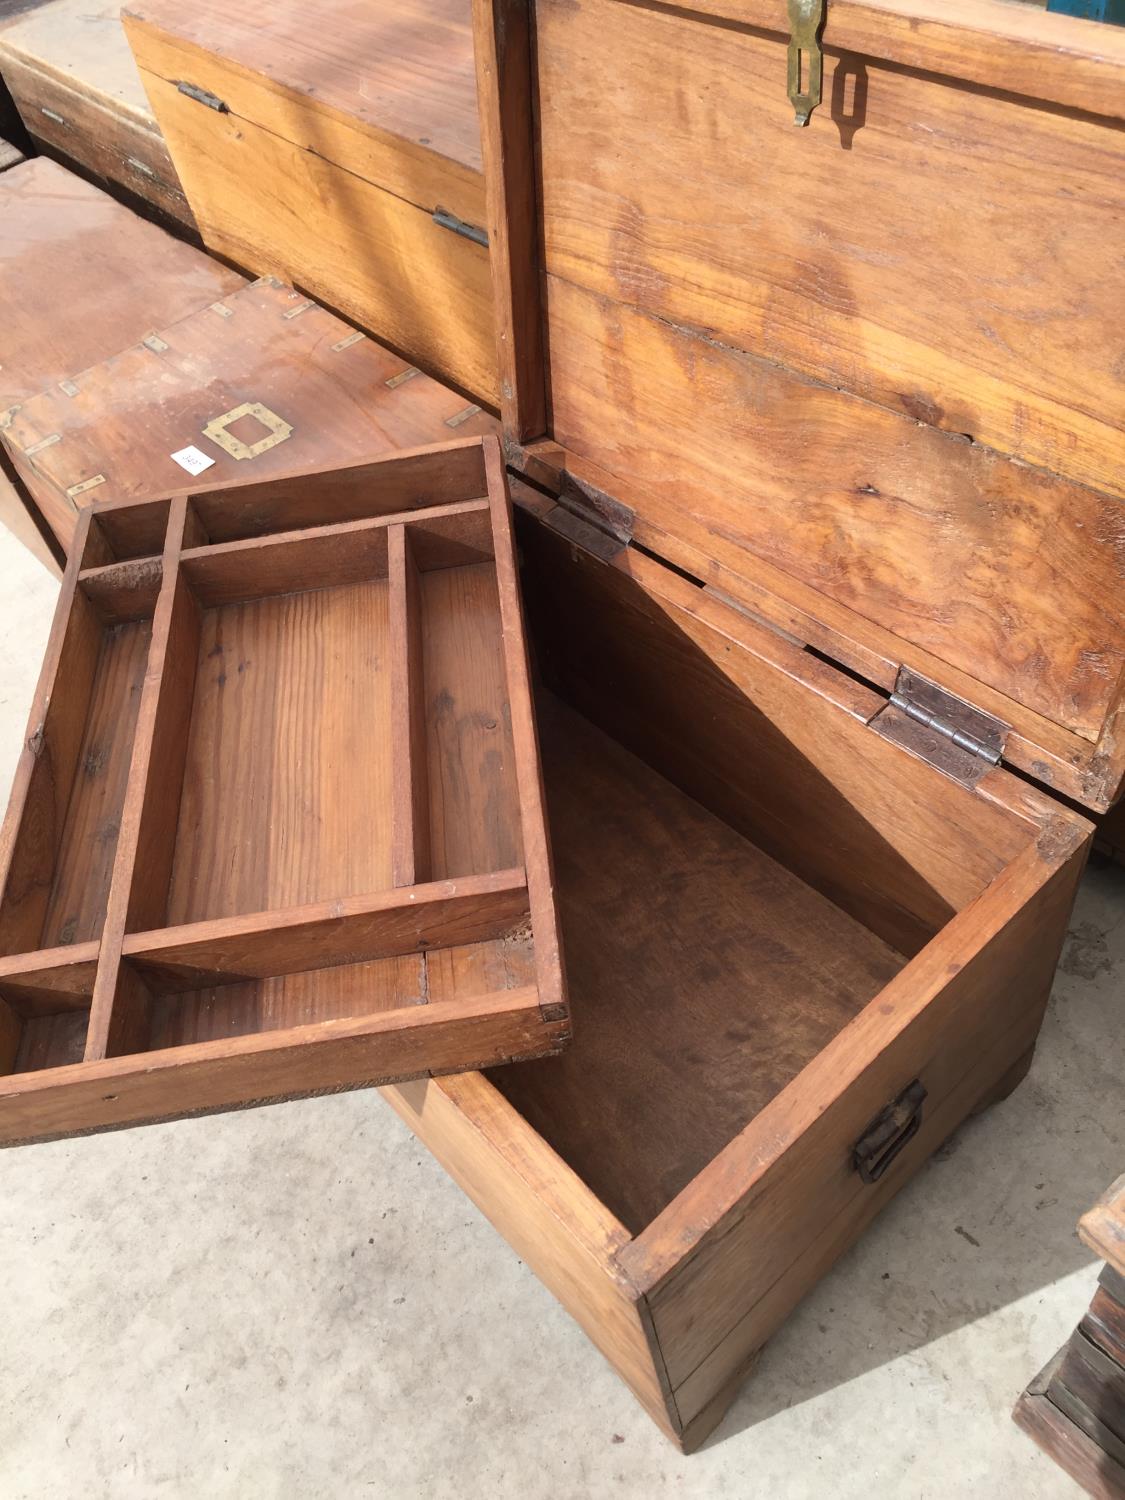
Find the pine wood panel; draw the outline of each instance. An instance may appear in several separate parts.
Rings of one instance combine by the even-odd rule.
[[[93,682],[84,735],[62,831],[56,869],[41,940],[42,947],[79,943],[99,937],[104,917],[151,632],[150,621],[111,626],[103,636]]]
[[[516,792],[512,727],[503,709],[508,697],[497,650],[500,629],[495,569],[487,563],[423,574],[420,601],[427,736],[427,776],[430,798],[430,844],[432,877],[442,879],[523,862],[519,807]],[[485,818],[466,817],[472,802],[483,803]]]
[[[217,607],[204,613],[167,922],[174,925],[380,890],[389,886],[390,744],[384,728],[389,718],[386,582],[368,582]],[[254,849],[255,859],[231,861],[233,851]]]
[[[797,131],[783,90],[785,39],[659,8],[589,0],[578,6],[541,0],[538,11],[546,264],[551,272],[731,347],[762,356],[921,421],[1122,496],[1125,488],[1119,416],[1125,391],[1114,329],[1121,288],[1100,254],[1125,206],[1125,137],[1101,118],[1027,107],[1025,101],[847,53],[826,61],[823,106]],[[604,71],[596,65],[596,38],[612,30],[618,41]],[[652,119],[662,120],[660,152],[651,151]]]
[[[301,128],[292,95],[307,95],[301,106],[320,119],[389,139],[414,162],[437,157],[479,177],[482,171],[469,0],[313,0],[312,4],[283,0],[271,7],[270,25],[264,28],[255,14],[230,9],[219,0],[134,0],[124,9],[124,20],[135,49],[146,59],[154,47],[193,49],[230,81],[230,91],[221,95],[235,113],[260,121],[282,135]],[[265,115],[266,101],[249,108],[238,88],[272,93],[276,116]],[[191,81],[210,86],[210,76]]]
[[[351,89],[330,84],[322,96],[336,101],[329,107],[309,102],[318,90],[317,73],[291,85],[273,80],[269,55],[247,66],[180,43],[178,17],[170,19],[170,31],[137,22],[129,23],[145,86],[208,246],[257,273],[270,272],[292,279],[431,371],[493,406],[498,404],[488,248],[435,222],[434,213],[441,209],[479,230],[483,222],[483,181],[478,167],[431,153],[429,129],[410,126],[404,140],[367,124],[373,90],[365,77],[362,101],[357,107]],[[355,76],[357,59],[410,49],[410,25],[384,24],[384,35],[365,52],[354,50],[346,14],[327,31]],[[416,111],[438,125],[446,100],[405,68],[399,87],[420,89]],[[224,111],[208,108],[178,90],[184,78],[224,101]],[[470,99],[472,134],[476,135],[475,90]],[[318,232],[309,237],[306,223],[315,212]],[[393,118],[395,105],[388,95],[382,104]]]

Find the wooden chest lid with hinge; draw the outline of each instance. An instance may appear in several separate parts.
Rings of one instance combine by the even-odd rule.
[[[937,7],[917,0],[828,0],[822,98],[802,130],[787,95],[788,12],[781,0],[716,0],[690,12],[644,0],[531,0],[535,165],[520,174],[511,93],[515,0],[499,0],[481,30],[501,82],[484,99],[486,169],[497,160],[489,223],[495,249],[505,219],[512,355],[508,428],[516,462],[540,456],[564,471],[564,501],[611,513],[615,529],[878,685],[909,698],[911,681],[923,678],[988,717],[1007,763],[1097,810],[1119,797],[1125,773],[1125,366],[1121,358],[1122,219],[1125,209],[1125,32],[986,0]],[[524,373],[540,337],[524,309],[541,290],[543,388]],[[534,287],[520,270],[520,245],[533,242],[543,274]],[[545,432],[558,450],[530,442]]]

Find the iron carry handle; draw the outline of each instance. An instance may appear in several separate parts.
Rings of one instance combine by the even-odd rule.
[[[898,1155],[919,1130],[922,1120],[922,1107],[928,1091],[916,1078],[885,1108],[870,1122],[853,1148],[853,1164],[865,1183],[874,1183],[882,1177]]]

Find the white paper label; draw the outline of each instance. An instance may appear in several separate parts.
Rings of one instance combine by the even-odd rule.
[[[173,461],[190,474],[197,475],[213,465],[215,460],[194,446],[189,446],[170,455]]]

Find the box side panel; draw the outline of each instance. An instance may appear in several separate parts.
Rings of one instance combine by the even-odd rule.
[[[960,915],[626,1252],[622,1261],[641,1285],[651,1285],[654,1323],[685,1423],[724,1385],[883,1205],[972,1110],[1013,1085],[1038,1032],[1087,845],[1080,830],[1069,824],[1041,835],[1040,846],[1020,857],[979,901]],[[852,1152],[878,1114],[916,1080],[926,1089],[919,1128],[877,1182],[862,1182]],[[709,1221],[711,1228],[693,1236],[692,1226]]]
[[[498,402],[488,248],[438,223],[432,214],[444,201],[426,207],[386,189],[334,161],[314,129],[297,134],[310,138],[293,141],[241,116],[200,105],[158,74],[142,67],[142,77],[206,245],[253,272],[280,274],[345,314],[419,364],[494,407]],[[474,228],[480,226],[479,199],[472,207]]]
[[[678,1442],[679,1428],[670,1411],[638,1298],[614,1269],[613,1256],[628,1240],[627,1232],[481,1075],[464,1075],[383,1089],[384,1097],[574,1318],[666,1434]]]

